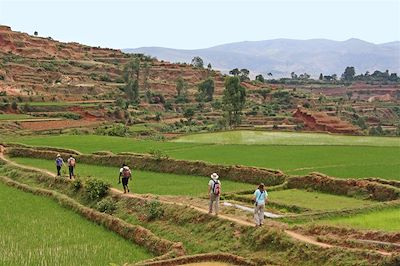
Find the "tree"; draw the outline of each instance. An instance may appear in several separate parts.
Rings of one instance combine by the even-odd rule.
[[[189,108],[185,110],[183,114],[185,118],[189,120],[190,121],[191,121],[195,113],[195,111],[191,108]]]
[[[198,98],[199,102],[204,99],[206,101],[212,101],[213,99],[214,90],[215,88],[214,81],[212,78],[208,78],[198,85],[198,91],[199,93]]]
[[[391,73],[389,79],[391,81],[398,81],[399,77],[398,79],[397,73]]]
[[[192,59],[191,64],[195,67],[202,68],[204,67],[204,63],[201,57],[197,56],[196,56]]]
[[[176,84],[177,96],[176,102],[187,102],[187,93],[188,85],[186,81],[181,77],[180,77],[176,80]]]
[[[241,69],[240,72],[240,81],[244,81],[249,80],[249,77],[248,77],[250,73],[251,72],[247,69]]]
[[[229,75],[230,74],[234,76],[238,76],[240,73],[240,72],[238,68],[234,68],[236,69],[231,69],[233,70],[229,71]]]
[[[367,126],[365,118],[361,117],[359,117],[353,122],[362,129],[364,130],[367,129]]]
[[[266,76],[272,77],[274,75],[270,72],[266,74],[268,75]]]
[[[139,93],[139,89],[138,80],[129,80],[125,87],[124,91],[127,96],[128,99],[131,104],[137,104],[140,102]]]
[[[212,70],[212,66],[210,62],[207,66],[208,71],[209,70]]]
[[[322,80],[320,81],[324,80],[324,77],[322,73],[320,73],[319,78],[319,80]]]
[[[342,79],[346,81],[352,81],[354,79],[355,73],[355,68],[353,67],[346,67],[346,68],[343,74],[342,75]]]
[[[150,67],[149,63],[145,62],[143,66],[143,84],[144,90],[149,90],[150,88],[149,78],[150,74]]]
[[[136,59],[131,60],[126,64],[125,65],[123,71],[123,77],[126,83],[128,83],[130,79],[131,80],[134,79],[139,80],[140,70],[140,59],[138,58],[134,58]]]
[[[123,77],[126,84],[124,90],[130,104],[137,104],[140,102],[139,91],[139,83],[140,65],[140,61],[137,57],[127,63],[124,67],[123,73]]]
[[[297,79],[298,78],[296,73],[295,75],[295,72],[291,72],[291,79]]]
[[[310,75],[306,73],[302,74],[300,74],[299,77],[299,79],[304,80],[306,80],[310,78]]]
[[[352,100],[351,99],[353,95],[354,94],[350,91],[347,91],[346,94],[348,96],[348,100]]]
[[[38,36],[38,32],[36,31],[34,31],[34,36]]]
[[[257,92],[263,97],[263,101],[265,102],[267,97],[271,91],[270,89],[262,89]]]
[[[125,101],[121,98],[119,98],[121,97],[117,98],[116,103],[115,101],[116,106],[121,107],[119,108],[123,109],[127,106],[126,105]]]
[[[230,126],[237,125],[240,123],[241,112],[245,104],[246,98],[246,92],[245,88],[240,85],[240,81],[239,77],[227,77],[225,80],[225,88],[223,94],[222,103],[225,114],[228,122]]]
[[[13,101],[11,104],[11,108],[14,110],[17,110],[18,109],[18,105],[17,102]]]
[[[256,76],[255,79],[257,81],[264,83],[265,81],[265,80],[262,74],[260,74]]]

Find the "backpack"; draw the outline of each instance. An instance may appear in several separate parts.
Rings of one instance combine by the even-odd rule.
[[[220,195],[221,189],[220,184],[218,180],[215,181],[213,180],[214,183],[212,189],[213,194],[218,196]]]
[[[130,177],[131,173],[131,171],[127,169],[123,169],[122,173],[123,177],[127,178]]]
[[[76,163],[75,159],[74,158],[70,158],[69,161],[69,165],[74,167]]]

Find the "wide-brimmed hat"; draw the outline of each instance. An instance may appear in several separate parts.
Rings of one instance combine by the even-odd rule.
[[[61,157],[61,155],[59,154],[57,154],[57,157]]]
[[[211,173],[211,178],[215,180],[219,178],[219,177],[217,173],[213,173],[212,175]]]
[[[127,166],[124,166],[123,169],[125,170],[129,170],[131,169]]]

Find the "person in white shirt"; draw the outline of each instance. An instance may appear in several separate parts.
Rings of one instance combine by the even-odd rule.
[[[75,159],[71,154],[67,161],[69,170],[69,177],[70,179],[75,178],[75,174],[74,171],[76,163],[76,160]]]
[[[121,183],[121,176],[122,178],[122,183],[124,191],[124,193],[130,192],[128,185],[129,180],[131,177],[131,171],[127,165],[125,164],[124,163],[120,169],[119,178],[119,182],[117,183]]]

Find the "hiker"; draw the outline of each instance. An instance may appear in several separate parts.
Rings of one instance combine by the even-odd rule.
[[[125,193],[130,192],[128,185],[129,180],[131,177],[131,171],[127,165],[125,164],[124,163],[120,169],[119,178],[119,185],[121,182],[121,178],[122,176],[122,181],[124,192]]]
[[[57,154],[57,156],[55,162],[57,170],[57,176],[60,177],[61,175],[61,169],[64,164],[64,162],[60,154]]]
[[[257,190],[254,193],[254,197],[253,199],[255,203],[254,213],[254,217],[256,225],[256,226],[260,226],[263,225],[264,219],[264,212],[265,204],[267,200],[268,194],[263,183],[260,183]]]
[[[75,169],[76,161],[75,159],[71,154],[67,161],[69,170],[69,178],[72,179],[72,177],[75,178],[74,171],[74,167]]]
[[[208,192],[210,200],[209,207],[209,214],[211,214],[213,210],[213,206],[215,202],[215,209],[214,207],[215,215],[219,216],[218,215],[218,212],[219,202],[221,191],[221,183],[218,179],[219,177],[217,173],[213,173],[211,176],[211,179],[208,184]]]

